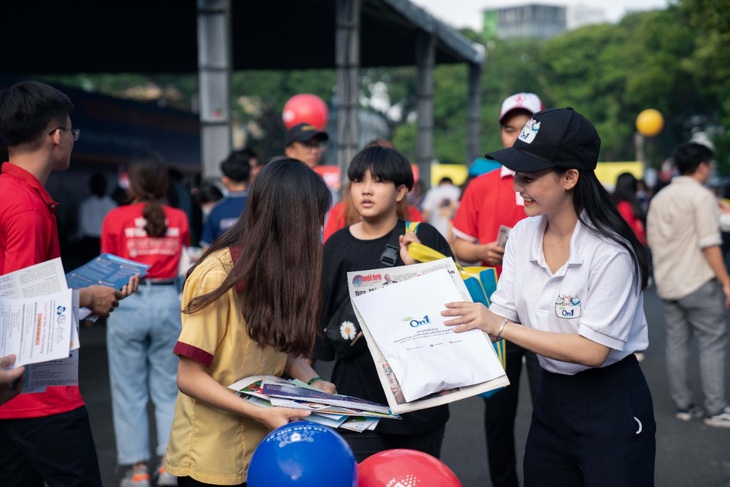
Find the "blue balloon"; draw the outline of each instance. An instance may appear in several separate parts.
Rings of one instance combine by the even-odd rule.
[[[344,439],[330,428],[307,421],[298,421],[280,427],[268,434],[255,450],[249,467],[247,483],[248,487],[292,486],[301,487],[357,487],[358,481],[356,460],[349,446]]]

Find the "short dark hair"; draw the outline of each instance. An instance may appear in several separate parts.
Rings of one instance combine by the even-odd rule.
[[[372,140],[366,144],[365,144],[364,148],[368,148],[376,146],[385,147],[393,149],[397,149],[393,142],[390,140],[383,138],[378,138],[373,140]]]
[[[220,165],[221,172],[228,178],[235,182],[240,183],[245,182],[249,179],[250,173],[250,160],[252,157],[256,157],[254,152],[249,149],[243,149],[231,153]]]
[[[91,175],[89,183],[89,187],[92,193],[100,198],[106,194],[107,185],[107,181],[105,175],[97,172]]]
[[[258,155],[255,150],[250,147],[245,147],[239,151],[242,154],[248,156],[249,159],[255,158],[258,159]]]
[[[348,170],[348,177],[350,181],[360,180],[364,177],[365,172],[369,170],[373,178],[377,178],[394,183],[396,187],[404,184],[410,192],[414,184],[414,178],[410,163],[401,153],[393,149],[379,146],[372,146],[364,149],[355,155],[350,164]]]
[[[224,197],[220,189],[211,183],[203,182],[198,187],[193,190],[194,198],[197,204],[200,205],[207,203],[214,202],[218,201]]]
[[[674,150],[672,154],[673,162],[679,172],[680,175],[693,175],[701,163],[711,163],[713,156],[713,151],[705,145],[693,142],[678,145]]]
[[[519,115],[525,115],[531,117],[534,113],[527,109],[523,108],[515,108],[505,113],[499,121],[500,127],[504,127],[510,121],[515,117]]]
[[[39,137],[52,121],[57,121],[65,125],[67,116],[73,112],[73,104],[66,95],[47,84],[35,81],[25,81],[14,85],[0,93],[0,135],[8,147],[13,147],[32,142]]]

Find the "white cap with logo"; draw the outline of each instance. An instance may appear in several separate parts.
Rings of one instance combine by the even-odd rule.
[[[516,109],[520,109],[525,110],[533,114],[542,110],[543,110],[543,104],[539,97],[533,93],[517,93],[505,99],[502,105],[499,118],[500,123],[506,114]]]

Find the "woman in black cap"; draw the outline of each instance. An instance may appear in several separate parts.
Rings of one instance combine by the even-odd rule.
[[[479,328],[496,340],[503,338],[537,353],[545,373],[536,400],[525,452],[524,473],[525,486],[653,486],[656,430],[651,395],[634,353],[646,349],[648,338],[642,291],[647,285],[649,261],[647,251],[617,211],[610,196],[594,175],[601,141],[594,127],[587,119],[570,108],[547,110],[534,114],[512,147],[486,155],[515,171],[515,189],[524,199],[527,218],[514,227],[507,242],[502,274],[489,309],[477,303],[449,303],[443,314],[451,319],[445,324],[456,325],[455,332]]]

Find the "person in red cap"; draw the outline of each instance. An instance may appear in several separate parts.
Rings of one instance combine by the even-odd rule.
[[[453,220],[454,252],[460,260],[468,262],[480,262],[486,266],[495,266],[500,273],[504,249],[498,240],[501,227],[509,229],[525,217],[523,200],[513,187],[515,173],[504,166],[475,178],[467,187]],[[518,402],[519,386],[524,356],[526,361],[531,395],[534,401],[542,372],[535,355],[512,343],[506,343],[506,372],[511,385],[484,399],[485,405],[485,430],[491,482],[496,487],[518,487],[514,433],[514,426]],[[511,147],[525,124],[534,113],[542,110],[542,103],[539,97],[532,93],[517,93],[505,99],[502,105],[499,117],[501,140],[504,148]]]
[[[503,270],[489,309],[481,304],[469,302],[448,303],[443,314],[456,333],[478,328],[495,340],[503,339],[537,353],[543,373],[525,449],[524,486],[561,487],[596,485],[633,487],[654,485],[656,430],[651,393],[634,353],[647,349],[648,333],[642,298],[649,278],[649,253],[616,209],[611,197],[595,175],[601,140],[592,123],[571,108],[539,111],[526,123],[513,146],[487,155],[515,172],[514,188],[522,197],[527,218],[517,223],[510,233],[503,261]]]

